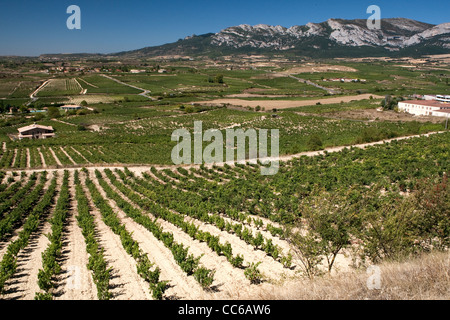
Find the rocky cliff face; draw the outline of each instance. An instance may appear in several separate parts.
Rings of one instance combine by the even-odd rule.
[[[251,26],[246,24],[228,28],[212,36],[211,44],[217,46],[239,48],[245,47],[260,48],[271,48],[277,50],[287,50],[301,46],[305,43],[310,46],[317,45],[310,39],[317,38],[314,40],[328,41],[330,45],[335,44],[352,47],[366,46],[381,47],[389,50],[393,50],[423,43],[432,39],[441,41],[444,46],[448,47],[450,43],[450,22],[435,26],[408,19],[396,18],[398,19],[382,19],[381,30],[371,30],[367,28],[365,20],[349,20],[331,19],[322,23],[309,23],[304,26],[295,26],[288,28],[280,26],[259,25]]]
[[[442,53],[450,53],[450,23],[434,25],[403,18],[393,18],[381,20],[381,29],[377,30],[368,29],[366,20],[360,19],[353,20],[331,19],[321,23],[311,23],[301,26],[293,26],[288,28],[281,26],[273,26],[262,24],[251,26],[245,24],[228,28],[216,33],[189,36],[174,43],[132,51],[117,54],[138,57],[176,54],[181,55],[187,55],[247,53],[255,51],[259,53],[270,52],[287,52],[299,55],[335,57],[340,56],[366,56],[374,53],[380,55],[395,53],[402,55],[416,55]]]

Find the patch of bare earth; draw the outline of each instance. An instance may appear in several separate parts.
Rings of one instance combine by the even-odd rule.
[[[27,160],[27,162],[26,167],[29,168],[31,167],[31,159],[30,150],[28,147],[26,150]]]
[[[316,105],[319,103],[323,105],[330,104],[337,104],[343,102],[347,102],[363,100],[368,100],[371,96],[375,99],[381,99],[385,97],[369,94],[360,94],[362,95],[350,96],[344,96],[320,99],[306,100],[251,100],[253,101],[238,99],[218,99],[207,101],[202,101],[194,102],[195,104],[212,105],[226,105],[226,104],[245,107],[250,107],[254,108],[259,106],[267,110],[276,109],[285,109],[306,106]]]
[[[44,156],[39,147],[38,146],[37,150],[39,154],[41,161],[42,167],[45,168],[47,167]]]
[[[300,67],[295,67],[278,73],[292,74],[309,73],[336,72],[355,72],[359,71],[351,67],[346,66],[334,65],[325,65],[309,64],[311,65],[307,65]]]
[[[15,163],[18,157],[17,158],[18,153],[18,149],[14,149],[14,153],[13,158],[11,162],[11,167],[14,167],[15,165]]]

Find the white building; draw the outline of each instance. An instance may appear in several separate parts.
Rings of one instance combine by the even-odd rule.
[[[433,116],[446,117],[450,117],[450,103],[443,103],[438,101],[432,100],[409,100],[407,101],[402,101],[398,103],[398,107],[399,111],[407,112],[414,115],[425,116]]]
[[[78,105],[63,105],[65,106],[61,106],[61,109],[65,111],[71,111],[78,110],[82,109],[82,107]]]
[[[44,126],[36,124],[35,124],[27,126],[18,129],[19,134],[18,136],[20,140],[25,139],[44,139],[54,137],[55,135],[53,127],[49,126]]]
[[[450,95],[424,95],[424,99],[427,100],[431,100],[438,101],[446,103],[450,103]]]
[[[135,74],[144,73],[147,71],[145,70],[141,70],[143,69],[139,70],[137,69],[133,69],[129,71],[131,72],[129,73]]]

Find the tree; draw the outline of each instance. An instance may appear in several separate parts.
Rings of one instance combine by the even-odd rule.
[[[384,110],[395,110],[398,105],[398,102],[404,100],[403,97],[393,97],[390,95],[386,95],[384,100],[382,101],[381,106],[382,106]]]
[[[45,117],[46,116],[42,113],[36,113],[33,118],[35,122],[37,122],[43,120]]]
[[[366,193],[359,202],[361,227],[355,229],[355,236],[362,241],[363,252],[362,257],[365,261],[367,257],[373,264],[385,259],[397,260],[417,251],[419,247],[415,244],[418,239],[417,227],[415,225],[415,221],[420,220],[421,212],[417,210],[411,197],[403,197],[396,192],[392,191],[381,194],[379,186],[373,186]]]
[[[311,279],[321,274],[319,266],[323,259],[322,252],[323,254],[323,248],[316,234],[308,232],[303,232],[303,226],[298,219],[293,228],[288,226],[285,230],[285,236],[287,240],[291,245],[296,256],[301,263],[301,267],[306,276]]]
[[[224,76],[221,74],[217,74],[214,79],[214,82],[221,84],[225,83],[224,82]]]
[[[323,147],[323,143],[320,137],[316,134],[313,134],[315,135],[310,136],[307,142],[308,149],[313,151],[317,150],[321,150]]]
[[[24,105],[23,105],[19,107],[20,113],[28,113],[28,107]]]
[[[440,249],[444,249],[450,245],[450,188],[447,174],[436,182],[431,179],[426,179],[418,183],[413,199],[414,206],[418,211],[414,224],[422,243]]]
[[[59,109],[56,107],[49,107],[48,110],[48,116],[50,119],[62,117],[61,116]]]
[[[350,244],[350,237],[354,229],[360,226],[360,222],[355,205],[350,201],[355,195],[353,190],[342,192],[337,191],[332,193],[324,191],[319,191],[317,195],[308,198],[302,204],[300,209],[311,234],[320,242],[321,250],[325,257],[328,265],[328,272],[331,272],[333,265],[338,254],[346,247]]]

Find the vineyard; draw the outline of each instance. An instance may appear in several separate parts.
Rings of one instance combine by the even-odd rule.
[[[49,80],[48,84],[42,87],[37,94],[38,97],[67,96],[65,95],[76,95],[80,94],[83,89],[78,81],[74,78],[70,79],[53,79]]]
[[[444,130],[445,126],[441,123],[410,121],[401,122],[387,121],[357,121],[332,119],[315,115],[301,115],[294,111],[277,112],[277,117],[272,117],[270,112],[247,112],[225,108],[212,109],[199,113],[185,113],[173,108],[151,108],[145,109],[141,107],[108,105],[103,103],[101,112],[96,114],[68,116],[55,120],[40,121],[41,125],[51,126],[56,130],[55,139],[13,141],[7,136],[15,134],[21,125],[0,128],[0,137],[5,143],[5,148],[0,150],[0,168],[9,169],[23,169],[32,168],[49,169],[69,167],[116,165],[172,165],[171,151],[176,144],[171,139],[172,131],[183,128],[193,131],[193,117],[198,121],[202,121],[204,129],[217,128],[225,135],[227,128],[248,130],[253,128],[280,129],[280,155],[289,155],[335,147],[367,143],[405,136],[415,135]],[[135,119],[136,114],[140,115],[142,119]],[[95,124],[97,131],[89,127]]]
[[[421,262],[448,253],[450,228],[449,139],[448,124],[443,117],[418,116],[380,108],[383,99],[411,99],[410,95],[445,94],[448,87],[448,66],[432,58],[406,69],[407,60],[360,62],[356,60],[300,61],[273,56],[265,61],[245,55],[216,59],[119,60],[99,57],[61,62],[48,57],[38,61],[3,62],[0,83],[0,264],[0,300],[190,300],[314,298],[325,299],[332,296],[371,299],[421,295],[422,287],[415,283],[400,294],[393,292],[405,282],[403,276],[394,286],[380,291],[366,289],[368,267],[413,260]],[[171,155],[177,143],[171,135],[180,128],[198,134],[194,122],[202,123],[202,132],[216,128],[223,136],[238,130],[268,130],[267,155],[275,145],[271,129],[279,130],[280,168],[274,176],[261,175],[262,162],[174,165]],[[419,273],[404,269],[412,279],[432,286],[434,296],[448,298],[448,271],[439,277],[422,265]],[[34,123],[54,128],[54,137],[47,139],[19,139],[18,130]],[[191,140],[194,152],[212,150],[205,137]],[[59,107],[70,103],[83,106],[77,111],[58,112]],[[230,148],[224,140],[213,153],[226,155]],[[246,157],[252,153],[250,133],[244,149]],[[344,284],[340,292],[334,291],[337,278]],[[362,79],[355,82],[328,81],[343,78]],[[348,287],[342,279],[354,282]]]
[[[281,163],[279,173],[274,176],[260,176],[260,164],[180,167],[101,167],[0,172],[0,289],[1,299],[156,299],[236,299],[257,294],[259,289],[281,286],[301,276],[313,277],[328,272],[332,274],[346,272],[372,262],[428,251],[431,246],[438,249],[449,245],[450,224],[448,214],[450,192],[446,173],[450,170],[449,151],[450,133],[439,134],[382,144],[365,148],[347,148],[339,152],[300,157]],[[87,154],[84,150],[68,147],[58,149],[43,147],[30,150],[29,157],[33,164],[43,158],[50,163],[50,154],[79,161]],[[20,162],[22,158],[16,152],[7,156]]]

